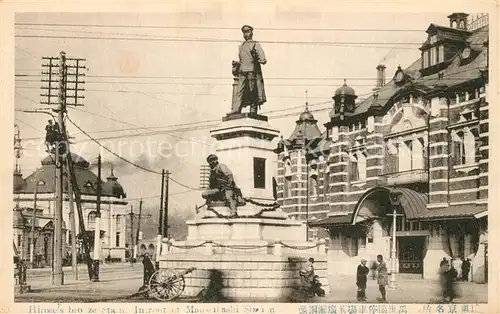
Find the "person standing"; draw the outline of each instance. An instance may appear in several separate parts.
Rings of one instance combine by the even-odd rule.
[[[357,287],[357,300],[360,301],[366,301],[366,292],[365,294],[367,283],[367,276],[369,272],[369,268],[366,265],[367,261],[366,259],[362,259],[360,264],[358,265],[357,270],[357,279],[356,283]]]
[[[244,25],[241,29],[245,41],[239,47],[239,61],[233,61],[232,68],[233,75],[238,76],[238,84],[236,98],[233,109],[226,115],[241,113],[242,107],[250,106],[250,113],[256,114],[259,107],[266,102],[266,98],[261,66],[267,63],[264,51],[259,43],[253,39],[253,28],[248,25]]]
[[[387,302],[386,295],[386,287],[388,284],[388,271],[387,266],[381,254],[380,253],[377,257],[378,267],[377,265],[378,281],[379,290],[381,294],[381,301],[383,302]]]

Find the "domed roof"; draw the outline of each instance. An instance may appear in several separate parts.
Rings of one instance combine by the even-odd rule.
[[[315,120],[313,115],[306,107],[305,111],[300,114],[299,119],[301,121],[311,121]]]
[[[344,84],[339,88],[335,91],[335,96],[343,95],[354,96],[355,96],[355,92],[353,88],[352,88],[346,84],[346,80],[344,80]]]
[[[72,160],[75,165],[75,166],[83,168],[88,168],[90,164],[82,157],[74,153],[71,153]],[[50,154],[41,161],[42,166],[43,165],[54,165],[55,156],[54,154]]]
[[[13,228],[24,228],[25,226],[25,221],[26,223],[24,216],[21,211],[20,209],[14,209],[13,212]]]
[[[111,171],[110,176],[107,177],[107,181],[103,184],[103,189],[106,193],[114,196],[118,198],[125,198],[126,194],[123,187],[121,185],[117,180],[118,178],[114,175],[113,170],[111,167]]]
[[[16,169],[13,174],[13,187],[14,191],[17,191],[23,188],[25,184],[25,182],[20,171],[17,169]]]

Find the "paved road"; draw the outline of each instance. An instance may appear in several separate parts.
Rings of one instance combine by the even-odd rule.
[[[137,264],[133,267],[129,264],[113,264],[102,266],[100,270],[100,282],[89,282],[85,266],[79,269],[80,279],[76,281],[72,279],[71,269],[65,269],[65,285],[58,287],[53,286],[50,281],[50,270],[34,270],[28,274],[28,282],[32,287],[32,292],[14,296],[16,302],[157,302],[153,300],[148,300],[141,296],[133,296],[142,284],[143,269],[141,264]],[[412,280],[406,279],[398,281],[398,287],[394,290],[388,290],[388,302],[393,303],[434,303],[439,299],[437,282],[422,280]],[[306,300],[299,298],[294,298],[295,301],[349,303],[355,302],[356,291],[355,278],[345,277],[330,278],[330,293],[324,298],[317,297],[312,299]],[[487,285],[471,283],[458,283],[460,296],[456,299],[456,303],[487,303]],[[369,280],[367,290],[368,302],[375,302],[379,294],[375,280]],[[178,301],[193,302],[193,299],[184,299]],[[251,300],[255,302],[260,300]]]

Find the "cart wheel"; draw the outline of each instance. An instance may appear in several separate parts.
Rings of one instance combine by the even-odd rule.
[[[160,301],[167,301],[172,300],[179,296],[183,292],[185,285],[184,277],[179,275],[174,270],[170,269],[159,269],[152,275],[149,281],[149,289],[150,287],[149,295],[154,298]]]

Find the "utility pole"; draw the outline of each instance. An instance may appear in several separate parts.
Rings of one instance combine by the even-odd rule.
[[[134,261],[134,251],[135,253],[134,244],[134,231],[133,227],[134,223],[134,218],[133,205],[131,205],[130,210],[130,214],[131,230],[131,234],[130,253],[131,251],[130,258],[130,262],[133,267]]]
[[[144,200],[140,199],[139,206],[139,211],[138,224],[136,234],[135,244],[134,249],[134,259],[137,258],[138,247],[140,231],[140,226],[142,211],[142,207],[143,201]]]
[[[94,269],[92,281],[95,282],[99,282],[99,272],[101,249],[100,228],[101,208],[100,210],[101,200],[101,156],[99,153],[98,158],[98,173],[97,184],[96,215],[95,221],[94,244],[93,269]]]
[[[32,216],[31,237],[31,242],[30,259],[31,267],[34,268],[35,266],[34,256],[35,246],[35,222],[36,218],[37,198],[38,185],[39,181],[35,179],[34,194],[34,200]]]
[[[63,152],[62,149],[65,144],[62,140],[60,130],[58,134],[56,129],[55,151],[56,177],[55,215],[54,232],[53,268],[52,273],[52,283],[59,286],[64,284],[62,265],[62,223],[63,215],[62,211],[63,205],[63,192],[62,188],[63,172],[61,153]],[[61,52],[59,58],[59,79],[58,102],[58,109],[54,110],[57,114],[57,122],[60,128],[64,122],[64,115],[66,108],[65,97],[66,99],[66,56],[64,52]]]
[[[140,199],[139,206],[139,214],[137,215],[133,212],[133,208],[131,205],[131,210],[130,214],[131,218],[131,237],[132,241],[131,244],[133,248],[132,260],[136,260],[138,253],[138,247],[140,231],[140,226],[141,218],[144,217],[151,217],[151,215],[150,214],[146,215],[142,215],[142,209],[143,201],[144,200]],[[136,215],[138,219],[137,231],[136,229],[135,236],[135,243],[134,240],[134,230],[133,228],[134,218]]]
[[[60,141],[55,143],[55,148],[60,148],[62,143],[64,145],[68,166],[68,173],[74,194],[78,213],[78,223],[82,240],[82,248],[86,259],[89,277],[90,280],[92,276],[92,261],[90,255],[89,239],[85,229],[82,206],[81,205],[81,195],[73,165],[68,137],[64,121],[61,117],[66,113],[66,106],[83,106],[78,100],[86,97],[78,94],[85,89],[79,86],[85,83],[81,78],[86,75],[80,70],[87,68],[79,63],[86,59],[78,58],[66,58],[65,52],[61,52],[59,57],[43,57],[42,59],[48,61],[41,66],[48,70],[41,73],[45,76],[41,81],[48,84],[40,88],[46,92],[40,95],[46,97],[47,101],[41,101],[41,104],[45,104],[51,106],[57,105],[57,109],[52,110],[58,114],[58,125],[57,136]],[[56,80],[53,78],[58,75],[63,78],[59,80],[58,88],[56,88]],[[43,113],[51,115],[50,113],[41,111],[32,111],[36,113]],[[53,250],[53,256],[57,255],[57,251]],[[59,72],[52,71],[59,67]],[[73,68],[73,72],[67,70]],[[68,91],[75,94],[67,94]],[[73,80],[67,78],[72,76]],[[55,64],[58,59],[59,64]],[[59,149],[55,149],[56,154]],[[62,206],[62,196],[60,200]],[[57,101],[52,100],[57,98]]]
[[[160,204],[159,213],[159,218],[158,231],[156,247],[156,254],[155,259],[156,263],[155,264],[157,270],[159,267],[159,258],[161,253],[161,249],[163,233],[163,205],[164,191],[165,175],[165,171],[166,170],[162,169],[161,188]]]
[[[162,233],[163,238],[167,237],[168,239],[168,227],[169,229],[168,220],[168,213],[169,193],[169,178],[171,173],[167,170],[165,173],[165,191],[164,195],[165,199],[164,209],[163,226],[163,235]]]
[[[69,210],[69,215],[71,235],[71,245],[72,267],[73,279],[78,280],[77,256],[77,251],[76,247],[77,243],[76,238],[76,224],[74,212],[74,204],[73,193],[72,182],[68,176],[68,187],[67,194],[68,192]],[[69,177],[69,167],[70,169],[69,159],[67,159],[67,163],[68,175]]]

